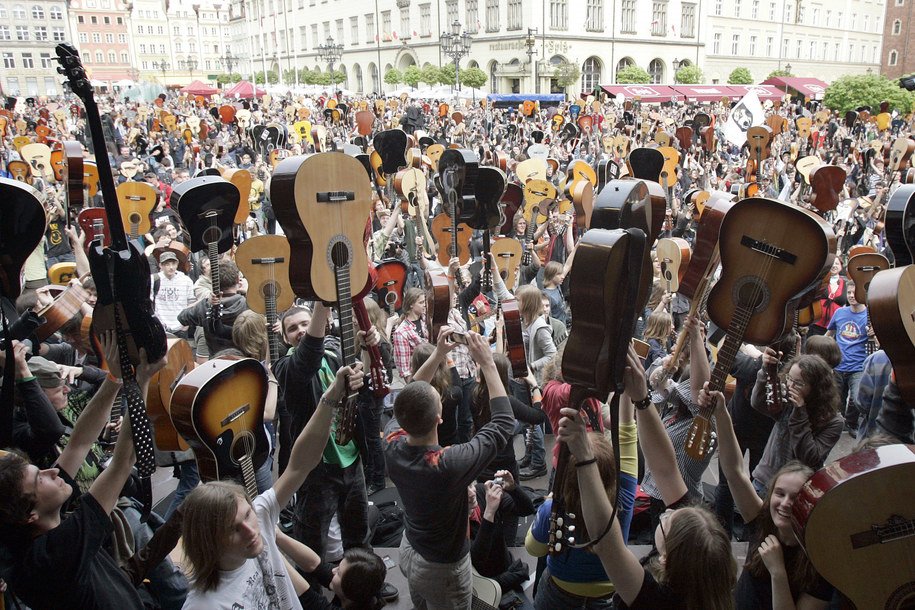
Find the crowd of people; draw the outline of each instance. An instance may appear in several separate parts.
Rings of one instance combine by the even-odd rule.
[[[449,109],[404,99],[278,98],[236,102],[256,126],[275,125],[265,138],[222,118],[214,102],[165,95],[148,109],[114,98],[100,99],[106,143],[91,140],[84,111],[61,99],[65,119],[40,112],[50,101],[20,102],[8,108],[30,137],[40,125],[82,144],[87,157],[108,156],[118,183],[146,182],[157,194],[148,232],[137,239],[150,264],[150,300],[169,337],[187,343],[199,365],[215,358],[253,358],[263,364],[269,387],[263,415],[270,457],[257,468],[255,498],[234,481],[201,482],[193,451],[159,451],[156,463],[179,479],[170,503],[153,512],[136,471],[131,418],[120,417],[124,380],[117,338],[109,331],[92,338],[87,328],[97,296],[85,249],[87,239],[66,203],[67,180],[56,182],[34,165],[25,180],[46,204],[46,236],[24,264],[21,295],[3,307],[9,324],[55,304],[54,280],[63,264],[83,297],[75,313],[41,342],[33,334],[0,352],[16,400],[8,446],[0,461],[0,574],[9,608],[378,608],[405,594],[416,608],[470,608],[477,575],[498,582],[504,608],[840,608],[842,583],[825,581],[808,559],[792,530],[791,508],[807,479],[827,462],[845,432],[860,451],[883,444],[913,443],[913,410],[901,399],[886,352],[867,350],[876,337],[845,268],[851,247],[866,245],[894,260],[886,236],[886,204],[903,183],[905,174],[867,144],[906,135],[829,114],[813,137],[800,138],[794,121],[821,109],[796,101],[769,105],[766,113],[786,119],[761,166],[749,166],[750,150],[725,138],[728,104],[641,106],[600,99],[573,104],[593,122],[590,130],[556,128],[573,122],[570,103],[530,110],[461,103]],[[752,178],[761,195],[811,209],[809,186],[794,164],[805,155],[846,171],[836,210],[819,211],[839,236],[835,263],[816,296],[816,317],[779,345],[742,345],[730,371],[735,383],[726,396],[708,386],[721,331],[671,287],[654,252],[654,282],[632,337],[647,342],[647,354],[628,353],[617,414],[596,399],[586,401],[597,421],[584,419],[563,376],[563,355],[577,313],[569,308],[569,276],[582,233],[580,213],[562,194],[532,207],[503,205],[503,240],[517,240],[516,265],[486,250],[490,236],[469,228],[465,257],[442,255],[451,244],[426,238],[431,219],[449,211],[426,152],[431,145],[467,149],[483,164],[503,163],[507,182],[525,186],[520,164],[541,158],[543,179],[561,188],[571,163],[613,161],[624,175],[626,151],[652,145],[658,134],[694,124],[702,112],[718,136],[711,147],[701,145],[698,129],[680,155],[661,236],[694,240],[700,216],[690,198],[703,191],[734,198]],[[401,128],[413,136],[430,203],[427,213],[410,216],[376,172],[350,178],[375,181],[364,255],[376,265],[398,263],[405,273],[396,308],[381,285],[365,299],[370,326],[358,329],[359,362],[346,365],[336,304],[298,299],[272,326],[248,305],[249,286],[230,252],[221,255],[214,283],[207,251],[191,252],[188,228],[170,202],[171,191],[198,174],[236,168],[250,172],[249,217],[234,233],[235,244],[283,231],[270,190],[275,148],[297,155],[356,147],[371,152],[371,136],[357,140],[356,109],[375,112],[374,132]],[[409,590],[397,592],[372,544],[376,514],[371,499],[392,486],[404,513],[398,563]],[[552,506],[559,494],[590,546],[552,554]],[[691,424],[701,409],[713,409],[717,431],[705,459],[697,462],[684,451]],[[430,324],[430,272],[446,277],[449,289],[448,319],[438,328]],[[339,442],[335,414],[350,393],[358,394],[355,438]],[[391,394],[387,400],[369,375],[369,348],[377,348]],[[143,392],[166,360],[150,361],[143,350],[135,375]],[[20,160],[10,129],[4,140],[4,178],[12,161]],[[540,560],[533,589],[519,543]],[[716,455],[719,486],[709,494],[702,479]],[[291,123],[307,117],[326,131],[297,133]],[[559,475],[562,488],[533,490],[524,486]],[[164,110],[181,121],[171,132],[158,124]],[[745,564],[736,562],[733,541],[748,542]],[[518,375],[511,348],[523,349],[527,367]],[[499,304],[516,301],[520,319],[510,320]],[[284,347],[271,356],[269,333],[277,333]],[[205,128],[188,136],[188,117],[195,117]],[[632,553],[636,541],[652,547],[646,558]],[[521,345],[513,346],[509,324],[519,325]],[[774,404],[771,383],[782,386],[784,399]],[[632,517],[644,508],[651,521],[640,525]],[[623,150],[611,142],[621,134],[629,139]],[[557,460],[563,442],[572,458]],[[674,354],[680,333],[687,349]],[[99,193],[85,205],[102,205]]]

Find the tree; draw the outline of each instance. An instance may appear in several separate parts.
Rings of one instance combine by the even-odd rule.
[[[580,71],[577,65],[566,61],[563,61],[554,68],[553,77],[556,79],[558,87],[563,90],[577,82],[580,77]]]
[[[428,65],[422,68],[420,81],[427,84],[429,87],[434,86],[442,82],[442,73],[439,67],[431,65]]]
[[[422,70],[415,65],[411,65],[404,70],[403,75],[403,82],[415,89],[417,85],[422,79]]]
[[[255,84],[264,84],[265,82],[265,75],[263,70],[260,71],[255,73],[254,77],[255,81]]]
[[[283,78],[285,83],[294,83],[296,80],[296,71],[293,69],[283,70]]]
[[[441,84],[450,85],[454,86],[455,80],[455,67],[453,63],[448,63],[440,69],[441,73],[440,82]]]
[[[317,73],[314,72],[306,67],[304,67],[299,70],[299,82],[307,84],[312,85],[316,84],[317,80]]]
[[[273,84],[277,84],[279,81],[279,75],[276,71],[270,70],[272,71],[268,71],[267,76],[268,83]]]
[[[231,76],[233,75],[227,74],[218,74],[216,80],[218,84],[223,85],[227,84],[231,82]]]
[[[788,77],[792,75],[786,70],[781,69],[777,69],[769,73],[765,80],[770,79],[774,77]]]
[[[898,110],[904,113],[910,112],[915,106],[915,94],[898,87],[898,80],[889,80],[880,74],[863,74],[861,75],[846,75],[833,82],[827,89],[824,96],[823,104],[830,109],[838,110],[841,114],[860,106],[870,106],[878,109],[881,101],[888,101],[891,110]]]
[[[485,72],[479,68],[475,67],[468,68],[461,71],[460,78],[461,84],[468,87],[477,88],[481,87],[487,80],[487,76]]]
[[[332,86],[331,71],[326,71],[315,75],[315,84],[326,86]],[[333,84],[336,86],[341,86],[345,79],[345,74],[341,71],[335,70],[333,73]]]
[[[701,70],[697,66],[691,65],[681,66],[677,71],[675,77],[677,83],[688,84],[697,84],[703,82],[703,75]]]
[[[390,84],[395,85],[399,84],[403,82],[403,73],[396,68],[392,68],[384,74],[384,82]]]
[[[239,73],[235,72],[230,75],[230,82],[235,83],[241,82],[243,79],[242,75]]]
[[[645,70],[634,65],[629,65],[617,72],[616,79],[617,83],[624,84],[635,84],[650,83],[652,79],[651,75]]]
[[[730,74],[728,78],[728,84],[746,85],[753,84],[753,80],[752,75],[749,69],[745,67],[736,67]]]

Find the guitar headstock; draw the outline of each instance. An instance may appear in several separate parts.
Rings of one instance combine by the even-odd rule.
[[[712,435],[712,429],[710,421],[699,413],[693,420],[686,439],[685,450],[688,456],[697,461],[702,461],[707,456]]]
[[[59,73],[67,77],[71,90],[85,102],[93,99],[93,93],[91,83],[82,64],[78,51],[71,43],[62,43],[57,45],[56,50],[58,60],[61,65],[58,69]]]

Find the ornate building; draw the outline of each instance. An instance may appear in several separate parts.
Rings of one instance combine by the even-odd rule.
[[[71,40],[69,24],[66,17],[67,7],[63,0],[2,0],[0,4],[0,51],[3,61],[0,67],[0,90],[6,95],[41,96],[61,94],[60,78],[56,71],[58,65],[54,48],[60,41]]]
[[[884,44],[880,64],[881,73],[890,78],[895,78],[912,74],[915,70],[915,37],[910,29],[912,21],[914,0],[888,0],[883,30]]]
[[[108,87],[111,91],[136,78],[136,73],[131,70],[131,56],[128,38],[127,19],[127,3],[123,0],[69,0],[69,21],[75,40],[71,40],[79,50],[84,65],[93,85],[99,87]]]

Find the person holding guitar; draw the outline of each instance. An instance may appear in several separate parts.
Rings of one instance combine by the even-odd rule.
[[[160,253],[158,261],[160,270],[153,278],[152,287],[156,316],[160,319],[167,332],[182,338],[187,338],[187,327],[181,324],[177,318],[180,312],[195,303],[193,284],[189,277],[182,272],[178,270],[178,258],[174,251],[166,250]]]

